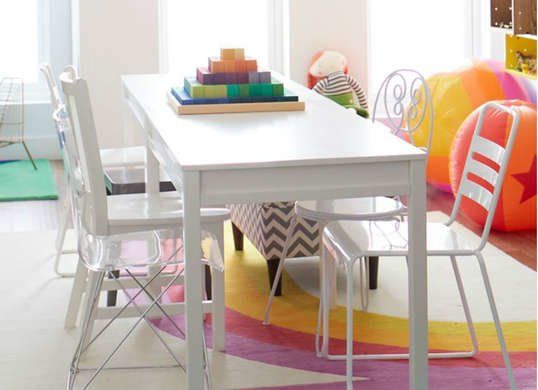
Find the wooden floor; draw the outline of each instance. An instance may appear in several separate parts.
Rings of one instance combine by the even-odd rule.
[[[65,183],[62,166],[59,161],[53,161],[52,166],[57,181],[60,197],[59,201],[0,202],[0,232],[55,230],[58,225],[58,217],[63,201],[62,197],[65,192]],[[491,231],[489,242],[530,268],[536,271],[536,231],[510,232],[501,232]],[[454,200],[453,195],[428,186],[428,211],[441,211],[448,215],[451,211]],[[481,235],[481,226],[463,216],[459,216],[458,221],[477,234]]]

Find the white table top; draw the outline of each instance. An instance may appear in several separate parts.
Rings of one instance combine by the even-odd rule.
[[[158,74],[123,76],[122,81],[131,98],[142,108],[155,129],[184,170],[208,170],[325,165],[426,159],[425,153],[391,134],[383,127],[361,118],[333,102],[302,86],[285,78],[281,78],[287,88],[299,96],[306,104],[306,112],[282,112],[192,115],[178,116],[168,104],[166,95],[170,87],[182,85],[181,78]]]

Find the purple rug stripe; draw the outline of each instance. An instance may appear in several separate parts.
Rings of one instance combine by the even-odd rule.
[[[245,359],[290,368],[329,374],[345,375],[344,361],[334,361],[318,358],[312,352],[298,350],[257,341],[234,334],[228,333],[226,337],[226,354],[232,355]],[[509,387],[506,375],[506,369],[502,368],[476,367],[448,367],[430,366],[430,386],[434,389],[505,389]],[[402,382],[407,383],[408,373],[408,364],[405,360],[400,362],[388,361],[355,361],[354,366],[354,375],[368,379],[361,382],[361,388],[371,389],[404,388]],[[536,389],[536,368],[518,368],[513,370],[519,389]],[[157,327],[177,337],[177,332],[166,320],[153,320]],[[267,389],[300,389],[304,388],[317,389],[338,389],[341,384],[333,384],[332,387],[316,387],[328,385],[309,385],[305,387],[273,387]],[[208,345],[212,345],[211,327],[206,325],[206,337]],[[174,316],[175,321],[182,326],[183,322],[182,316]]]

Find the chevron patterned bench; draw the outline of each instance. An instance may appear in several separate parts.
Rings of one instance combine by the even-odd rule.
[[[273,283],[282,253],[290,220],[294,212],[294,202],[275,202],[271,203],[253,203],[233,205],[228,206],[231,212],[231,217],[234,236],[235,250],[243,250],[243,239],[245,235],[257,249],[267,262],[270,286]],[[292,237],[287,258],[304,257],[317,255],[319,246],[318,224],[312,221],[300,219]],[[277,295],[281,295],[281,280],[277,289]]]

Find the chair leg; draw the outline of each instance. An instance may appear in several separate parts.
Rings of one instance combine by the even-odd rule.
[[[370,259],[365,257],[358,259],[359,267],[359,283],[361,308],[363,311],[367,311],[369,302],[369,275],[370,277],[369,267]]]
[[[73,328],[76,326],[77,321],[83,296],[86,289],[88,274],[87,268],[84,265],[82,261],[78,260],[76,272],[73,280],[73,284],[67,311],[65,319],[64,326],[66,329]]]
[[[95,283],[88,289],[87,300],[87,304],[85,308],[85,311],[78,343],[71,364],[68,379],[68,390],[72,390],[74,387],[76,376],[79,371],[79,363],[86,344],[91,337],[91,322],[98,305],[99,295],[102,283],[104,277],[104,273],[99,273],[98,277],[96,273],[92,273],[92,278]]]
[[[60,260],[62,254],[67,253],[63,249],[66,232],[68,223],[70,218],[69,209],[65,208],[64,213],[60,218],[60,225],[57,233],[56,240],[56,252],[54,262],[54,271],[58,276],[63,277],[70,277],[74,275],[71,273],[64,273],[59,270]]]
[[[233,238],[234,242],[234,246],[236,251],[242,251],[243,249],[244,240],[244,236],[241,230],[233,223],[232,224]]]
[[[87,344],[91,339],[95,322],[96,315],[99,305],[99,301],[101,290],[102,282],[105,276],[104,272],[88,271],[88,277],[86,293],[85,310],[90,310],[90,317],[86,320],[87,324],[87,336],[85,341],[83,347],[86,348]],[[97,290],[96,296],[92,295],[94,290]],[[96,306],[91,310],[91,305]]]
[[[33,158],[25,142],[26,141],[22,141],[22,144],[34,168],[34,170],[37,170],[37,167]]]
[[[510,389],[515,390],[516,388],[516,384],[511,365],[509,354],[507,350],[506,343],[503,334],[500,320],[498,312],[496,306],[491,285],[483,257],[479,252],[476,255],[478,261],[489,302],[497,333],[498,339],[500,345],[503,358],[507,371],[509,381],[510,385]]]
[[[347,390],[353,390],[353,268],[352,263],[348,263],[346,269],[346,274],[347,284],[346,288],[347,292],[346,297],[346,378]]]
[[[328,266],[329,261],[334,261],[333,259],[329,259],[329,253],[323,248],[320,267],[320,302],[318,312],[318,319],[317,323],[315,344],[316,348],[316,353],[318,357],[328,357],[329,331],[329,314],[330,308],[328,303],[329,299],[329,293]],[[320,347],[319,341],[320,337],[320,333],[322,333],[321,338],[322,342]]]
[[[285,242],[282,253],[271,289],[271,290],[265,310],[263,325],[269,325],[269,319],[272,302],[276,293],[278,285],[280,281],[285,261],[293,233],[297,224],[297,216],[293,215],[288,228]]]
[[[474,356],[478,352],[479,348],[475,330],[470,310],[464,288],[463,283],[459,271],[456,258],[455,256],[451,256],[450,258],[457,285],[465,316],[473,347],[473,349],[470,356]]]
[[[369,257],[368,259],[367,257],[369,272],[369,290],[373,290],[377,289],[378,285],[378,273],[379,261],[379,257]]]

